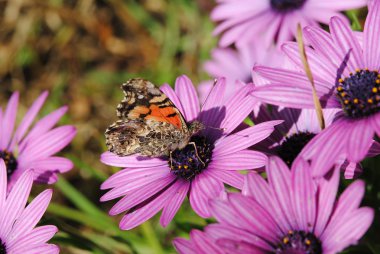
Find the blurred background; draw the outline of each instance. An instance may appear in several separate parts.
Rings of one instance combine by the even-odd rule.
[[[75,168],[61,178],[56,185],[48,187],[54,188],[53,202],[41,223],[51,223],[57,225],[60,230],[53,241],[61,246],[61,253],[174,253],[171,242],[174,236],[185,235],[193,227],[201,227],[205,222],[199,218],[185,205],[173,223],[166,230],[159,226],[158,216],[134,230],[127,232],[118,230],[119,217],[108,217],[107,212],[114,202],[100,203],[99,198],[104,193],[99,190],[100,183],[117,170],[99,163],[100,154],[106,150],[104,135],[105,128],[116,119],[115,108],[123,96],[119,86],[131,77],[143,77],[160,85],[166,82],[172,85],[179,74],[187,74],[195,83],[208,77],[202,72],[201,63],[209,57],[209,53],[217,41],[211,35],[213,26],[208,16],[213,6],[213,0],[178,0],[174,1],[156,0],[137,1],[65,0],[0,0],[0,105],[5,106],[11,93],[16,90],[20,91],[19,120],[42,91],[48,90],[50,94],[40,116],[45,115],[63,105],[69,105],[69,110],[60,124],[74,124],[79,131],[71,145],[62,154],[75,162]],[[34,193],[38,193],[48,186],[34,186]]]
[[[100,184],[118,169],[103,165],[99,160],[100,154],[105,151],[104,129],[116,119],[115,108],[123,96],[119,86],[131,77],[143,77],[159,85],[166,83],[173,84],[176,77],[182,74],[188,75],[196,84],[209,78],[202,70],[202,63],[209,59],[211,50],[218,42],[211,34],[214,26],[208,16],[214,4],[214,0],[111,0],[107,1],[95,0],[0,0],[0,105],[5,106],[12,91],[20,91],[21,103],[18,116],[19,120],[42,91],[47,90],[51,93],[39,116],[45,115],[63,105],[69,105],[69,110],[60,124],[72,124],[77,127],[78,133],[72,144],[60,154],[73,160],[75,168],[64,176],[53,186],[34,186],[34,195],[48,187],[54,189],[53,201],[40,224],[56,224],[60,231],[52,241],[60,245],[61,253],[83,254],[90,253],[175,253],[170,240],[180,235],[186,237],[192,228],[202,229],[208,222],[196,216],[186,201],[170,226],[164,229],[159,224],[157,216],[132,231],[122,231],[117,227],[121,217],[109,217],[107,212],[115,201],[100,204],[99,199],[104,192],[99,190]],[[368,188],[365,203],[375,208],[378,215],[380,201],[379,170],[364,170]],[[344,253],[380,253],[378,242],[379,220],[377,215],[375,223],[360,246],[348,249]],[[379,168],[377,160],[369,160],[364,163],[365,168]],[[357,14],[363,25],[365,10]],[[346,185],[351,181],[345,181],[342,185]]]

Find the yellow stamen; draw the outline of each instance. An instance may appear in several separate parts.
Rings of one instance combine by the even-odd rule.
[[[358,104],[359,102],[360,101],[356,98],[353,100],[354,104]]]
[[[373,103],[373,100],[372,99],[368,99],[367,102],[371,104]]]
[[[289,243],[289,238],[288,237],[284,237],[283,240],[284,245],[285,244]]]
[[[373,87],[372,90],[373,93],[377,93],[378,91],[379,90],[375,87]]]

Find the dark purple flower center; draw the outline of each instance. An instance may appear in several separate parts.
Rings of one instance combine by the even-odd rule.
[[[309,132],[299,132],[297,133],[285,138],[285,139],[282,143],[277,149],[277,153],[279,157],[280,157],[286,162],[288,166],[291,166],[294,160],[306,145],[316,134]]]
[[[273,9],[280,12],[285,12],[295,10],[300,8],[305,4],[306,0],[271,0],[270,3],[270,4],[272,8]]]
[[[193,136],[190,141],[188,145],[184,148],[180,150],[175,150],[171,153],[171,157],[169,160],[169,165],[173,173],[177,176],[184,179],[188,180],[192,180],[195,176],[203,171],[208,165],[211,160],[212,156],[212,152],[214,145],[208,141],[205,137],[199,136]]]
[[[311,233],[307,233],[303,231],[289,231],[287,235],[282,238],[282,242],[278,245],[274,253],[279,254],[322,254],[322,246],[320,241],[315,235]]]
[[[344,111],[347,116],[353,118],[360,118],[372,115],[380,110],[380,74],[376,71],[369,71],[368,69],[364,70],[359,69],[354,73],[350,73],[350,76],[347,78],[342,77],[337,81],[336,88],[336,92],[341,104]]]
[[[15,170],[17,169],[18,163],[16,159],[12,153],[6,150],[2,150],[1,152],[0,150],[0,159],[1,157],[4,161],[6,165],[7,170],[7,174],[8,178],[12,175]]]
[[[6,254],[7,253],[5,243],[4,244],[0,238],[0,254]]]

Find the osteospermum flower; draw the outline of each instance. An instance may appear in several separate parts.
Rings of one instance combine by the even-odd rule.
[[[369,5],[369,13],[365,25],[362,44],[353,33],[347,23],[339,17],[332,18],[330,24],[330,34],[321,29],[314,27],[308,27],[304,29],[305,38],[311,44],[312,48],[308,47],[307,52],[308,58],[315,81],[316,90],[323,107],[340,109],[335,121],[314,140],[305,147],[302,156],[307,159],[313,158],[312,168],[316,175],[323,175],[328,168],[336,162],[336,158],[343,156],[352,162],[360,162],[366,155],[371,145],[375,132],[380,135],[380,77],[379,73],[380,63],[380,53],[378,45],[380,22],[380,1],[376,0]],[[310,85],[304,73],[285,70],[261,67],[256,67],[255,71],[272,82],[270,85],[258,88],[254,94],[259,100],[277,105],[299,108],[314,108]],[[301,67],[302,65],[296,45],[292,43],[288,43],[283,46],[284,51],[295,64]]]
[[[173,218],[188,194],[191,206],[197,214],[203,217],[210,217],[208,199],[217,197],[224,189],[224,183],[240,189],[243,184],[243,175],[236,170],[259,168],[266,164],[267,158],[264,154],[247,148],[269,136],[278,121],[263,123],[236,133],[230,134],[244,119],[252,109],[253,101],[249,94],[253,88],[248,84],[225,101],[226,84],[224,79],[219,79],[201,110],[195,88],[191,81],[185,76],[181,76],[176,81],[174,92],[169,85],[165,85],[160,88],[171,100],[183,115],[188,123],[195,120],[199,121],[207,128],[191,139],[196,144],[198,156],[195,151],[194,146],[190,144],[181,150],[173,150],[172,159],[150,158],[143,158],[139,155],[120,157],[108,151],[101,156],[101,161],[106,164],[125,168],[112,176],[102,184],[101,189],[112,189],[102,197],[100,201],[106,201],[122,197],[110,211],[111,216],[127,211],[120,223],[121,229],[128,230],[146,221],[162,209],[161,225],[166,226]],[[201,155],[203,162],[199,160]]]
[[[292,253],[333,254],[341,251],[350,245],[356,244],[372,223],[374,216],[373,208],[366,207],[359,207],[365,191],[364,181],[358,180],[353,183],[336,200],[339,182],[339,170],[335,169],[330,179],[323,179],[313,180],[308,163],[297,159],[290,170],[281,159],[272,157],[267,168],[268,182],[257,173],[252,173],[247,176],[242,194],[236,193],[226,194],[228,198],[210,201],[211,213],[216,218],[218,223],[207,226],[200,242],[199,231],[191,234],[191,242],[198,242],[192,246],[183,239],[174,239],[174,245],[180,253],[208,253],[275,253],[279,254]]]
[[[46,243],[53,237],[58,229],[54,226],[50,225],[35,227],[46,210],[52,197],[52,190],[46,190],[38,195],[33,201],[26,206],[33,182],[33,170],[24,171],[14,185],[11,191],[7,194],[7,170],[4,161],[0,158],[0,247],[0,254],[32,254],[37,253],[46,254],[59,253],[59,248],[55,245]]]
[[[56,182],[57,178],[57,173],[62,173],[70,170],[73,166],[72,162],[65,158],[54,156],[54,154],[58,152],[70,143],[76,133],[75,127],[69,125],[53,128],[67,110],[67,107],[63,107],[49,114],[35,123],[33,127],[29,130],[48,95],[47,91],[41,94],[29,109],[16,129],[14,131],[18,105],[19,95],[16,91],[11,97],[5,110],[0,109],[0,158],[4,159],[7,166],[8,188],[10,188],[21,174],[26,170],[32,168],[34,169],[34,177],[37,182],[50,184]]]
[[[255,149],[271,155],[277,155],[290,167],[297,156],[301,153],[303,149],[314,137],[321,132],[321,129],[315,109],[307,109],[281,108],[273,106],[268,110],[266,106],[261,106],[259,112],[253,118],[253,123],[259,123],[274,120],[285,120],[282,124],[276,126],[275,130],[271,135],[271,136],[254,146]],[[362,171],[360,164],[346,161],[342,158],[339,162],[345,174],[345,178],[351,179],[359,175]],[[326,126],[330,126],[333,122],[335,115],[340,109],[324,109],[323,114]],[[371,157],[380,154],[380,144],[373,140],[371,147],[366,157]]]
[[[295,36],[298,22],[304,25],[317,25],[318,22],[327,24],[330,18],[336,16],[345,17],[338,12],[361,7],[366,6],[367,0],[352,0],[348,1],[334,0],[261,0],[219,0],[217,5],[211,14],[211,18],[215,21],[221,22],[214,31],[214,35],[223,33],[219,45],[225,47],[233,43],[241,44],[260,38],[264,41],[265,45],[270,45],[275,41],[279,44],[291,39]]]
[[[263,79],[251,71],[254,65],[263,65],[273,67],[283,67],[290,68],[289,62],[281,50],[275,47],[264,47],[262,43],[257,42],[255,43],[250,43],[239,46],[235,49],[229,48],[217,48],[212,51],[211,54],[212,59],[204,63],[204,70],[213,78],[225,77],[227,85],[227,94],[232,95],[236,90],[241,88],[246,83],[250,83],[253,81],[256,86],[263,85]],[[204,81],[197,87],[200,95],[201,101],[205,99],[210,92],[213,86],[213,81]]]

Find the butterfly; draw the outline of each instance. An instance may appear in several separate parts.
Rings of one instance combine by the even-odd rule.
[[[125,96],[121,102],[117,107],[117,116],[120,119],[108,127],[105,133],[108,150],[120,156],[127,156],[133,154],[156,157],[163,156],[169,156],[171,152],[177,149],[181,150],[189,144],[190,138],[204,128],[203,124],[197,121],[186,122],[183,116],[170,99],[163,93],[151,82],[140,78],[136,78],[128,81],[121,86]]]

